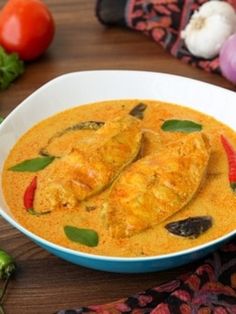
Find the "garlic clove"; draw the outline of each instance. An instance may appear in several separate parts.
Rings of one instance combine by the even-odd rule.
[[[195,12],[185,30],[181,33],[181,37],[185,40],[185,43],[188,49],[194,56],[201,57],[206,59],[210,59],[214,57],[219,53],[220,49],[225,41],[233,32],[231,24],[225,22],[225,18],[220,15],[214,15],[207,17],[202,16],[201,12]]]
[[[229,3],[221,1],[215,0],[213,1],[209,1],[204,4],[199,8],[199,12],[202,16],[207,17],[214,15],[219,15],[224,16],[229,23],[235,23],[236,18],[236,14],[234,8]]]

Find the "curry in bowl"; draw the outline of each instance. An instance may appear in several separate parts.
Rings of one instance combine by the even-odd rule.
[[[190,248],[215,239],[234,230],[236,226],[236,196],[234,192],[236,185],[236,134],[233,130],[211,117],[188,108],[163,102],[146,100],[117,100],[90,104],[73,108],[55,115],[37,124],[21,137],[11,151],[5,163],[2,176],[2,184],[6,201],[17,221],[29,230],[45,239],[68,248],[98,255],[127,257],[150,256],[170,253]]]

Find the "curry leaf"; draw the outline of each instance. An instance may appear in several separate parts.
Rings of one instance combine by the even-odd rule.
[[[3,122],[4,118],[0,117],[0,124]]]
[[[97,232],[91,229],[77,228],[78,227],[69,226],[65,226],[64,229],[64,231],[68,239],[74,242],[80,243],[87,246],[92,247],[94,247],[98,245],[99,239]]]
[[[33,159],[26,160],[16,165],[9,168],[9,170],[16,172],[33,172],[41,170],[48,166],[55,158],[54,156],[46,156],[44,157],[40,157]]]
[[[176,132],[174,131],[189,133],[199,131],[203,130],[202,129],[202,125],[189,120],[176,120],[172,119],[174,120],[167,120],[162,124],[161,128],[163,131]]]

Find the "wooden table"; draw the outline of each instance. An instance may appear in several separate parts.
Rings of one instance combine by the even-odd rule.
[[[0,115],[5,117],[24,99],[43,84],[57,76],[68,72],[95,69],[132,69],[165,72],[186,76],[221,86],[232,90],[236,90],[232,85],[220,76],[210,74],[182,63],[171,56],[149,38],[140,33],[120,28],[107,28],[99,24],[95,16],[95,0],[46,0],[56,20],[56,36],[47,54],[37,61],[27,65],[25,74],[19,79],[7,90],[0,93]],[[192,270],[197,265],[190,265],[180,268],[151,274],[129,275],[100,272],[73,265],[55,257],[43,250],[0,218],[0,247],[6,250],[14,256],[19,267],[15,278],[11,281],[5,303],[6,314],[39,314],[52,313],[60,309],[77,307],[81,305],[95,304],[107,302],[126,296],[175,277],[186,269]],[[0,6],[6,1],[0,0]]]

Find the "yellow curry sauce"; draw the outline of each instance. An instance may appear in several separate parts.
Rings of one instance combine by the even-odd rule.
[[[156,101],[142,100],[147,106],[141,125],[144,132],[143,149],[146,154],[154,153],[161,145],[164,146],[185,136],[183,132],[165,132],[161,130],[161,126],[165,120],[174,119],[181,119],[195,121],[203,126],[203,131],[209,139],[211,147],[211,153],[207,170],[206,177],[197,193],[189,203],[179,211],[159,224],[129,237],[119,238],[112,237],[104,220],[103,205],[108,196],[109,188],[102,192],[87,199],[74,208],[55,208],[48,214],[40,216],[31,215],[24,207],[23,198],[26,189],[37,174],[39,184],[50,172],[52,164],[37,173],[9,171],[10,167],[24,160],[35,158],[39,155],[40,150],[47,145],[48,140],[63,130],[81,121],[107,121],[129,113],[132,108],[140,102],[139,100],[121,100],[102,102],[76,107],[51,117],[37,124],[19,139],[6,160],[2,176],[2,182],[5,198],[16,220],[29,230],[47,240],[69,248],[85,252],[102,255],[127,257],[136,256],[150,256],[179,251],[193,247],[217,238],[235,229],[236,225],[236,217],[234,213],[236,206],[236,196],[230,187],[228,176],[228,168],[227,157],[220,139],[222,133],[236,148],[236,133],[228,127],[208,116],[188,108]],[[167,223],[195,216],[210,216],[214,219],[212,227],[195,239],[173,235],[164,227]],[[82,130],[75,132],[69,132],[63,136],[59,137],[51,143],[49,149],[56,155],[68,154],[75,144],[79,146],[80,141],[89,136],[96,131]],[[66,225],[95,230],[99,236],[99,244],[95,247],[91,247],[70,241],[63,232]],[[34,208],[39,212],[49,209],[46,200],[44,203],[43,190],[38,190],[35,195]]]

